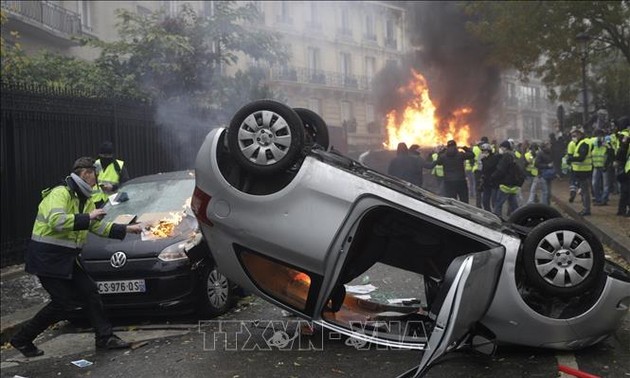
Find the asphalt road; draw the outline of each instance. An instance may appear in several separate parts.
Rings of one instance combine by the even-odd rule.
[[[163,319],[129,319],[125,321],[115,320],[117,333],[129,341],[147,341],[146,345],[132,350],[94,351],[93,335],[89,329],[76,328],[68,323],[59,323],[58,327],[49,330],[37,340],[37,345],[47,352],[44,356],[32,359],[24,359],[14,350],[6,346],[2,348],[1,377],[130,377],[287,377],[394,377],[419,363],[420,351],[387,350],[371,345],[358,345],[351,340],[334,333],[318,330],[311,337],[295,332],[302,323],[296,318],[288,316],[278,308],[258,298],[246,297],[229,313],[215,320],[199,322],[191,318],[177,318],[167,322]],[[557,352],[530,348],[500,347],[493,357],[484,356],[470,352],[453,352],[428,372],[427,377],[556,377],[558,361],[564,364],[571,364],[586,372],[604,377],[630,377],[630,316],[626,316],[622,325],[614,336],[595,346],[575,353],[561,354]],[[217,334],[218,327],[226,331],[240,327],[240,320],[244,322],[238,333]],[[267,342],[278,332],[292,340],[278,338],[271,348]],[[71,363],[82,359],[90,361],[92,366],[78,367]]]

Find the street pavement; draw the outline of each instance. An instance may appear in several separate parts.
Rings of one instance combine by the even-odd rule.
[[[167,319],[114,319],[116,333],[126,340],[137,342],[138,349],[100,352],[94,349],[93,334],[90,329],[79,328],[67,322],[61,322],[49,329],[36,340],[36,344],[47,353],[43,356],[29,359],[23,357],[7,343],[9,337],[49,299],[36,278],[23,272],[23,266],[14,266],[1,269],[2,322],[1,377],[67,377],[82,376],[125,377],[133,374],[138,377],[163,376],[267,377],[272,376],[303,377],[393,377],[416,365],[421,358],[417,351],[383,350],[369,345],[360,347],[344,337],[319,329],[311,337],[297,332],[301,323],[278,308],[256,297],[245,297],[230,313],[211,321],[200,321],[192,316]],[[630,316],[626,316],[619,330],[612,336],[596,346],[572,353],[568,353],[530,348],[500,347],[496,355],[490,357],[460,352],[449,354],[443,362],[431,369],[427,377],[485,377],[490,376],[557,377],[557,364],[564,364],[603,377],[630,377]],[[592,207],[592,216],[580,217],[581,204],[579,195],[573,203],[569,203],[568,181],[558,178],[552,187],[553,205],[567,216],[580,220],[589,226],[605,244],[607,257],[628,268],[630,264],[630,218],[616,216],[618,195],[611,196],[608,206]],[[266,349],[266,344],[255,342],[271,329],[268,322],[253,319],[281,320],[287,335],[297,335],[306,348]],[[215,340],[217,320],[229,321],[251,320],[246,340],[223,340]],[[77,367],[71,362],[84,359],[91,362],[91,366]],[[526,200],[528,192],[526,184],[522,194]]]

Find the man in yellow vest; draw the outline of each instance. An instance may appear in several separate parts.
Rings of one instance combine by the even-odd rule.
[[[432,169],[431,172],[435,177],[438,185],[437,192],[440,195],[444,195],[444,166],[436,164]],[[438,145],[431,156],[430,162],[434,162],[437,161],[440,152],[444,150],[444,145]]]
[[[94,188],[92,196],[97,208],[101,208],[108,200],[110,195],[116,193],[120,185],[129,179],[129,176],[124,161],[119,159],[114,158],[114,150],[112,142],[107,141],[102,143],[99,149],[98,158],[95,163],[97,170],[97,184]]]
[[[593,197],[593,206],[606,206],[609,198],[609,191],[610,187],[608,171],[611,166],[614,159],[614,153],[612,148],[609,144],[605,142],[603,129],[596,129],[594,132],[594,136],[592,139],[592,151],[593,173],[592,179]]]
[[[579,127],[573,126],[570,131],[569,135],[571,139],[569,141],[566,148],[566,154],[563,159],[563,165],[566,164],[568,170],[569,182],[569,189],[570,193],[569,202],[573,204],[578,188],[577,179],[576,181],[575,175],[571,169],[571,165],[569,162],[569,157],[573,155],[575,151],[577,143],[577,138],[574,134],[574,132]]]
[[[25,258],[25,271],[37,276],[44,289],[49,293],[51,301],[45,306],[10,340],[10,344],[28,358],[45,354],[32,343],[36,337],[50,326],[61,320],[65,319],[69,312],[79,305],[83,307],[95,331],[96,348],[111,349],[126,348],[130,345],[113,334],[112,326],[105,316],[102,303],[96,284],[82,266],[80,252],[89,232],[108,238],[124,239],[128,233],[139,233],[143,230],[139,224],[129,225],[101,221],[106,214],[103,209],[97,209],[91,197],[91,191],[96,182],[94,160],[89,157],[83,157],[76,160],[70,174],[60,185],[44,190],[32,231],[32,236]]]
[[[591,139],[585,137],[584,130],[580,127],[572,130],[572,137],[577,139],[576,147],[573,155],[569,156],[567,160],[571,165],[571,168],[581,192],[583,209],[578,213],[582,216],[587,216],[591,215],[591,196],[590,196],[592,176],[592,152]]]

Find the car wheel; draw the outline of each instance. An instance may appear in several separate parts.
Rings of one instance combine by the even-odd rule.
[[[550,206],[542,204],[531,204],[519,208],[510,215],[507,222],[527,227],[532,228],[545,221],[556,218],[562,218],[561,212]]]
[[[293,109],[301,119],[306,133],[306,144],[319,147],[325,150],[328,150],[329,144],[329,135],[328,128],[324,120],[315,112],[305,108],[295,108]]]
[[[570,296],[581,293],[591,288],[597,283],[603,272],[605,256],[602,244],[598,239],[585,225],[570,219],[552,219],[540,224],[533,228],[525,240],[523,248],[523,263],[527,277],[534,286],[549,294],[563,296]]]
[[[251,173],[261,175],[270,175],[284,171],[295,163],[304,146],[304,127],[300,118],[293,109],[281,103],[269,100],[258,100],[244,106],[234,115],[229,126],[227,138],[230,152],[240,166]]]
[[[201,298],[200,313],[205,316],[214,317],[221,315],[228,311],[235,304],[235,295],[232,283],[222,274],[218,271],[214,265],[203,269],[202,281],[203,279]]]

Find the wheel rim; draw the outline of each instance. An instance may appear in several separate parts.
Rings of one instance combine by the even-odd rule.
[[[227,303],[229,290],[229,283],[226,277],[219,273],[215,269],[210,272],[208,276],[207,283],[207,296],[209,301],[211,305],[217,308],[223,307]]]
[[[535,264],[538,274],[546,281],[556,287],[572,287],[577,285],[584,281],[589,275],[592,270],[594,261],[594,255],[591,245],[581,236],[577,233],[569,230],[562,230],[547,234],[538,244],[535,255]]]
[[[256,164],[266,166],[275,164],[284,158],[287,154],[291,145],[292,135],[289,125],[283,117],[273,111],[263,110],[249,115],[240,125],[238,133],[238,143],[241,153],[250,161]]]

